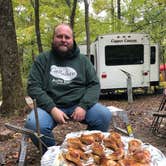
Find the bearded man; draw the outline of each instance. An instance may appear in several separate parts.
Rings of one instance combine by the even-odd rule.
[[[29,95],[32,99],[36,99],[37,103],[37,108],[41,133],[47,137],[42,137],[42,141],[49,147],[55,145],[54,137],[52,131],[58,124],[62,124],[67,123],[67,119],[71,119],[88,125],[87,130],[99,130],[105,132],[108,130],[111,119],[111,113],[108,108],[99,103],[98,103],[100,92],[100,85],[94,68],[92,64],[86,56],[80,53],[80,51],[75,41],[74,42],[73,32],[71,28],[68,24],[59,24],[54,30],[52,46],[51,50],[41,53],[36,59],[33,64],[29,74],[27,90]],[[29,115],[28,115],[25,126],[27,128],[36,131],[36,126],[34,110],[33,109]],[[38,140],[32,136],[33,143],[38,146]],[[44,153],[47,149],[43,146]]]

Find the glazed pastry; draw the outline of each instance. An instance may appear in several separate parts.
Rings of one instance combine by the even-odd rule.
[[[118,149],[111,154],[107,156],[107,158],[112,160],[117,161],[123,159],[125,153],[124,149],[120,148]]]
[[[80,157],[80,153],[79,153],[75,151],[68,151],[68,152],[64,154],[64,158],[69,161],[72,162],[78,166],[83,166],[83,162],[82,164]]]
[[[89,134],[90,135],[86,134],[82,134],[80,138],[81,142],[87,145],[89,145],[95,142],[95,139],[93,135]]]
[[[105,158],[101,158],[100,162],[100,166],[119,166],[116,164],[118,163],[114,161],[106,158],[104,157]]]
[[[134,139],[128,142],[128,151],[130,154],[135,152],[136,151],[141,150],[142,146],[142,142],[141,141],[137,139]]]
[[[67,144],[68,148],[71,148],[80,149],[84,151],[85,151],[86,147],[83,143],[82,145],[82,143],[78,137],[74,138],[68,138],[67,140]]]
[[[103,146],[99,143],[98,142],[94,142],[92,145],[91,150],[92,148],[92,153],[99,156],[104,156],[104,150]]]
[[[119,149],[119,148],[115,141],[110,138],[112,137],[108,137],[103,139],[104,145],[105,147],[110,148],[115,151],[118,149]]]

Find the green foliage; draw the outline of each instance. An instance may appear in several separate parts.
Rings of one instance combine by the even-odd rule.
[[[104,11],[109,12],[111,8],[111,0],[95,0],[92,5],[93,5],[94,11],[97,15],[98,14]]]
[[[90,33],[91,41],[94,41],[98,35],[109,33],[117,32],[142,32],[149,33],[153,42],[157,42],[166,47],[166,23],[165,19],[166,13],[166,0],[153,0],[155,1],[147,0],[148,1],[142,0],[131,0],[121,1],[121,19],[117,18],[117,0],[92,0],[90,5],[90,9],[93,8],[93,11],[90,10],[90,14],[89,18],[90,24]],[[23,73],[26,77],[30,67],[32,63],[32,56],[34,53],[37,57],[38,52],[37,48],[34,21],[34,1],[20,0],[13,0],[13,4],[15,20],[16,27],[17,33],[17,39],[19,47],[23,48],[23,54],[22,52],[23,60]],[[51,0],[47,1],[45,0],[40,0],[40,26],[41,38],[44,50],[50,49],[50,48],[54,26],[60,23],[65,22],[69,23],[70,20],[71,8],[67,5],[65,0]],[[77,6],[74,29],[75,39],[79,43],[85,43],[86,39],[84,12],[84,9],[81,10],[79,4],[84,4],[79,2]],[[72,5],[73,0],[71,0]]]
[[[27,54],[25,54],[23,59],[22,72],[25,78],[26,77],[28,76],[31,65],[33,62],[33,61],[32,57]]]

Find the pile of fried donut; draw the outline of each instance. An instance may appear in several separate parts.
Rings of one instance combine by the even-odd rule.
[[[141,140],[135,139],[131,139],[128,143],[127,150],[125,150],[125,146],[123,142],[119,133],[112,131],[114,132],[109,132],[109,135],[105,136],[102,132],[99,132],[87,134],[82,134],[78,137],[68,138],[66,141],[66,146],[67,144],[66,150],[62,154],[67,166],[150,166],[151,158],[150,152],[147,149],[143,148]],[[88,162],[90,158],[94,162]]]

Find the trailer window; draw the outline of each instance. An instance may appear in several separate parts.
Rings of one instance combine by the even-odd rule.
[[[156,47],[155,46],[151,46],[151,47],[150,51],[151,55],[150,59],[151,57],[150,62],[151,64],[155,64],[156,58],[155,60],[156,51]]]
[[[143,45],[115,45],[117,46],[111,45],[105,47],[105,61],[106,65],[110,66],[111,65],[124,65],[139,64],[143,64],[144,62],[144,49]]]
[[[93,65],[94,65],[94,55],[91,54],[90,56],[90,60]]]

